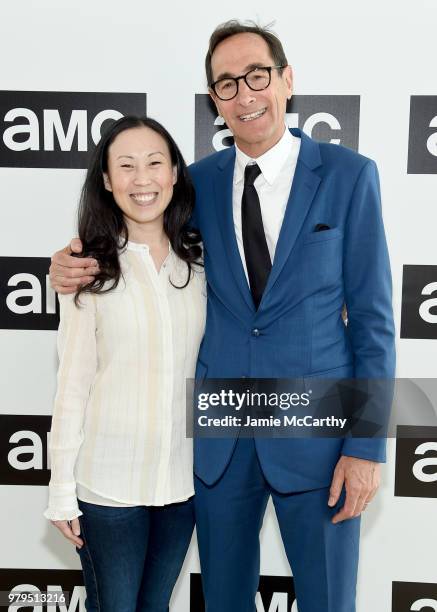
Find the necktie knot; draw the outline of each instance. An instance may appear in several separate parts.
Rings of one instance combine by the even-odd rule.
[[[245,169],[244,180],[244,185],[247,186],[247,185],[251,186],[255,183],[254,182],[261,172],[260,167],[256,164],[248,164]]]

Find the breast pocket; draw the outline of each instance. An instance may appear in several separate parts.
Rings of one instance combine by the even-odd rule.
[[[301,264],[301,273],[303,278],[303,282],[312,287],[319,289],[342,282],[343,256],[343,233],[338,227],[333,229],[313,233],[308,235],[301,244],[299,256]]]
[[[306,235],[303,241],[303,244],[309,244],[327,241],[334,239],[343,238],[343,231],[338,227],[330,229],[316,232],[312,232]]]

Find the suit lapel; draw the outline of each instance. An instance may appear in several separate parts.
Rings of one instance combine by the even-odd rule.
[[[321,180],[320,176],[314,172],[315,168],[321,165],[319,145],[299,130],[292,129],[293,135],[301,137],[301,146],[289,198],[278,240],[272,268],[263,297],[267,294],[276,281],[282,269],[290,255],[301,230],[303,224],[315,196]]]
[[[241,259],[236,238],[234,225],[232,200],[233,192],[233,178],[235,162],[235,147],[230,147],[219,160],[214,179],[214,191],[218,222],[221,232],[225,250],[232,273],[243,298],[251,310],[255,309]]]
[[[290,193],[276,249],[272,268],[263,297],[268,293],[275,283],[291,253],[321,181],[320,177],[314,170],[319,167],[322,163],[318,144],[298,129],[291,129],[292,134],[301,138],[301,146]],[[230,268],[242,296],[249,308],[253,311],[254,307],[252,296],[249,288],[238,248],[234,226],[232,200],[233,190],[233,177],[235,162],[235,148],[231,147],[220,156],[214,178],[214,190],[216,211],[225,251],[228,258]]]

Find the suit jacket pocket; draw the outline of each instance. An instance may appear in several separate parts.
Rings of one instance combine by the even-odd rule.
[[[328,230],[319,231],[310,233],[306,235],[302,242],[303,245],[319,242],[327,241],[335,238],[339,238],[343,237],[343,232],[340,228],[336,227]]]
[[[311,388],[312,396],[312,400],[323,399],[328,397],[339,396],[339,383],[341,386],[342,380],[353,379],[354,369],[353,364],[346,364],[338,367],[312,373],[307,373],[304,377],[304,386],[307,393]]]
[[[342,282],[343,256],[343,233],[338,227],[334,229],[316,232],[305,237],[305,242],[301,243],[300,248],[296,250],[294,260],[299,262],[299,287],[306,288],[313,292],[314,290],[321,291],[327,288],[331,288],[335,285],[339,286]]]

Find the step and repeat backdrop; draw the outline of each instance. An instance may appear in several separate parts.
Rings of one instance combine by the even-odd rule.
[[[388,2],[349,3],[342,0],[291,3],[224,0],[221,4],[167,3],[39,0],[2,5],[0,108],[0,364],[0,523],[3,529],[0,547],[0,591],[70,591],[70,604],[52,604],[51,611],[83,612],[85,595],[78,557],[71,545],[43,518],[50,470],[47,443],[55,387],[58,304],[48,280],[49,256],[74,237],[77,201],[89,155],[108,123],[128,113],[147,114],[166,124],[189,163],[232,144],[232,136],[209,102],[202,68],[209,36],[215,25],[232,17],[274,23],[294,71],[295,94],[287,110],[286,122],[319,140],[342,144],[375,159],[380,171],[385,221],[393,272],[399,377],[434,378],[437,373],[437,83],[434,42],[437,5],[423,0],[399,8]],[[390,440],[381,490],[363,517],[357,612],[437,611],[437,528],[437,428],[422,429],[419,437]],[[273,509],[269,505],[261,536],[261,576],[256,603],[257,612],[297,612],[291,573],[282,548]],[[171,612],[204,611],[195,535],[172,599]],[[43,611],[38,605],[11,609]],[[409,405],[414,425],[414,398]]]

